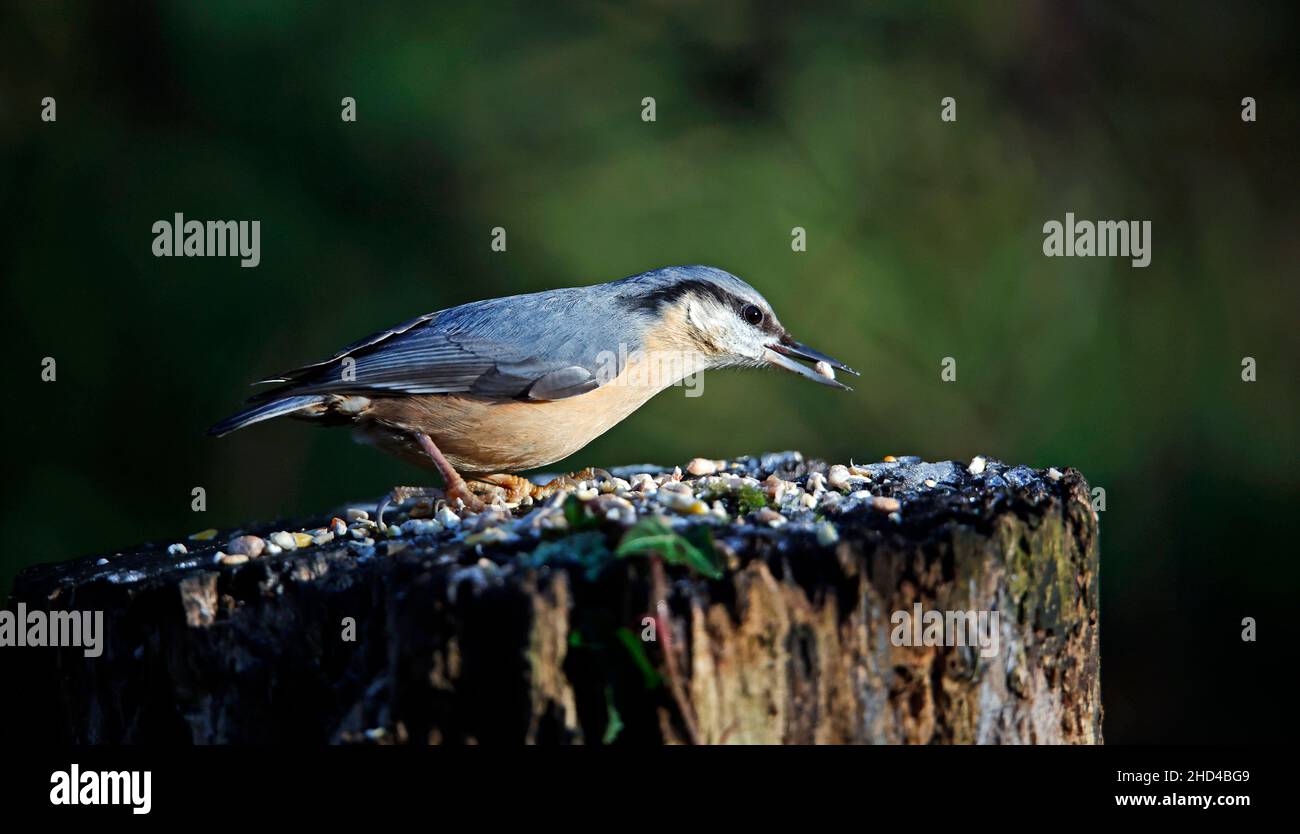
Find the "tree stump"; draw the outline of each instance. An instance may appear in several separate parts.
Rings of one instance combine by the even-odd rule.
[[[237,530],[187,544],[186,554],[169,554],[166,542],[121,553],[29,568],[16,579],[8,611],[104,611],[103,654],[89,658],[81,648],[0,648],[5,681],[23,681],[5,733],[19,741],[97,743],[762,743],[1100,743],[1097,522],[1086,482],[1076,470],[1037,470],[990,461],[925,463],[914,457],[848,469],[781,453],[723,463],[692,461],[697,477],[647,466],[623,468],[526,506],[453,521],[436,507],[412,507],[397,537],[360,520],[327,542],[328,518],[246,528],[263,540],[289,542],[275,531],[310,531],[279,553],[229,555]],[[960,625],[964,613],[989,615],[983,647]],[[958,622],[934,643],[931,610]]]

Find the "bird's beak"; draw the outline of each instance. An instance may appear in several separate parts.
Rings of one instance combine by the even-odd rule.
[[[829,356],[794,340],[790,336],[785,336],[778,342],[767,346],[764,355],[765,360],[771,364],[788,370],[819,383],[846,390],[853,390],[831,377],[819,373],[806,365],[800,363],[789,357],[801,359],[814,363],[825,363],[831,368],[849,373],[857,376],[858,372]]]

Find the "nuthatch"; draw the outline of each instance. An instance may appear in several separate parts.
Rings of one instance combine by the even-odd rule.
[[[842,363],[794,340],[782,327],[767,301],[744,281],[720,269],[701,265],[658,269],[608,283],[479,301],[430,313],[354,343],[327,359],[261,382],[280,384],[249,399],[253,406],[213,426],[208,433],[219,436],[264,420],[289,415],[329,425],[350,424],[359,439],[417,464],[436,468],[444,478],[447,501],[461,500],[471,511],[483,510],[480,494],[504,494],[509,501],[536,494],[537,488],[518,475],[492,474],[467,483],[460,473],[505,473],[541,467],[571,455],[632,413],[661,390],[707,368],[779,366],[825,385],[843,388],[830,368],[857,374]],[[389,498],[396,501],[433,492],[424,488],[398,487]],[[816,371],[794,359],[817,363]]]

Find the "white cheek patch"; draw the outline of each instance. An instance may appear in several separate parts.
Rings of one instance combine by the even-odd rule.
[[[688,305],[686,313],[687,322],[699,331],[710,337],[715,343],[721,346],[732,340],[733,336],[729,329],[725,315],[726,311],[711,305],[707,306],[692,299]]]
[[[704,307],[697,301],[693,299],[688,302],[686,313],[686,319],[688,323],[700,330],[709,330],[710,319]]]
[[[767,339],[766,335],[740,319],[737,313],[729,307],[693,299],[687,303],[685,314],[686,323],[706,337],[719,353],[760,361]]]

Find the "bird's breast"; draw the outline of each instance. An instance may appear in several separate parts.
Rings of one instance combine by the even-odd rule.
[[[618,376],[596,389],[574,397],[549,401],[504,401],[459,394],[416,395],[373,399],[367,411],[367,420],[358,424],[359,438],[424,467],[431,464],[410,435],[420,431],[430,436],[452,465],[463,473],[515,472],[548,465],[571,455],[621,421],[665,387],[676,381],[633,361],[627,364]]]

